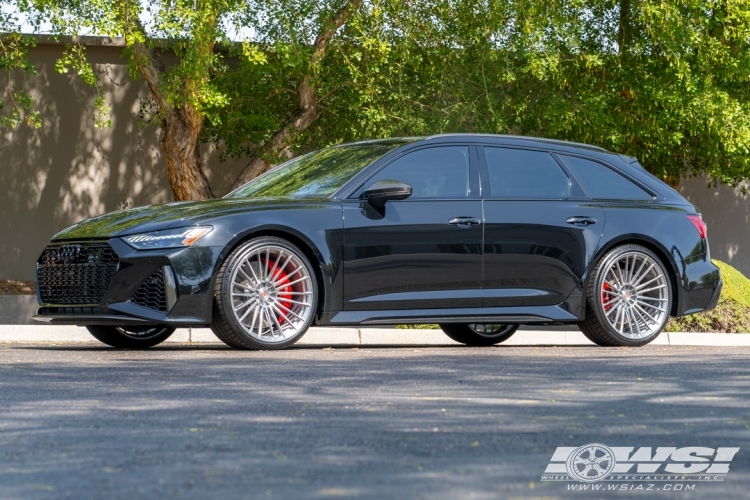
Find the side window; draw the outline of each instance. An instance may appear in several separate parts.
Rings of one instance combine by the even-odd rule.
[[[410,199],[451,198],[465,198],[469,196],[469,146],[445,146],[418,150],[407,154],[391,163],[368,180],[362,191],[381,180],[395,180],[403,182],[411,186],[413,190]]]
[[[565,198],[570,197],[570,181],[564,171],[550,154],[545,152],[516,149],[489,147],[484,148],[489,174],[491,197],[510,198]]]
[[[593,161],[571,156],[560,155],[572,173],[581,185],[588,196],[597,199],[647,200],[653,199],[651,195],[635,184],[620,174],[600,163]]]

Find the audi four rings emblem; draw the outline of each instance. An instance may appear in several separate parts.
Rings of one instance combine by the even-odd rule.
[[[60,261],[64,263],[68,263],[80,255],[82,249],[80,245],[67,245],[60,247],[54,255],[56,261]]]

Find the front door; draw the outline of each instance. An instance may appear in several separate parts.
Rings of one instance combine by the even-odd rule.
[[[604,210],[590,202],[570,179],[565,171],[549,152],[485,146],[478,148],[482,171],[485,222],[483,302],[484,307],[549,305],[560,304],[578,288],[601,237],[605,220]]]
[[[408,152],[387,165],[372,177],[348,200],[344,201],[344,310],[378,310],[477,307],[482,305],[482,206],[478,194],[478,173],[472,147],[465,145],[448,145],[425,148]],[[381,180],[397,180],[412,186],[412,194],[407,200],[386,202],[384,211],[377,211],[359,198],[369,186]]]

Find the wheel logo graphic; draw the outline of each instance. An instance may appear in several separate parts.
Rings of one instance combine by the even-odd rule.
[[[568,475],[573,479],[585,482],[593,482],[600,481],[609,476],[615,465],[614,453],[609,447],[599,444],[588,444],[575,449],[568,458],[566,465]]]

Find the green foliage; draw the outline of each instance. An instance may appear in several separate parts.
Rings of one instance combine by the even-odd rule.
[[[395,328],[398,329],[417,329],[436,330],[440,329],[439,325],[435,324],[405,324],[403,325],[396,325]]]
[[[8,83],[0,99],[0,126],[12,128],[23,122],[35,128],[39,128],[43,125],[38,111],[32,109],[33,100],[31,95],[22,89],[15,88],[12,83],[13,70],[19,70],[33,76],[36,71],[28,56],[29,48],[35,46],[35,39],[31,36],[20,34],[18,21],[15,15],[0,12],[0,71],[6,71]]]
[[[706,175],[711,183],[737,184],[750,176],[750,36],[750,6],[739,0],[638,1],[588,0],[576,1],[372,0],[333,39],[325,59],[315,73],[321,118],[292,146],[300,152],[350,140],[448,132],[478,132],[524,134],[587,142],[639,158],[647,169],[672,182],[682,177]],[[219,123],[212,123],[204,138],[227,143],[233,156],[253,154],[296,110],[295,91],[304,71],[304,28],[291,16],[259,36],[257,50],[265,54],[265,64],[243,59],[215,79],[217,86],[232,98],[232,105]]]
[[[720,268],[724,284],[721,296],[717,307],[712,310],[688,316],[676,318],[671,318],[666,328],[668,332],[716,332],[739,333],[750,333],[750,280],[728,264],[716,260],[712,262]]]

